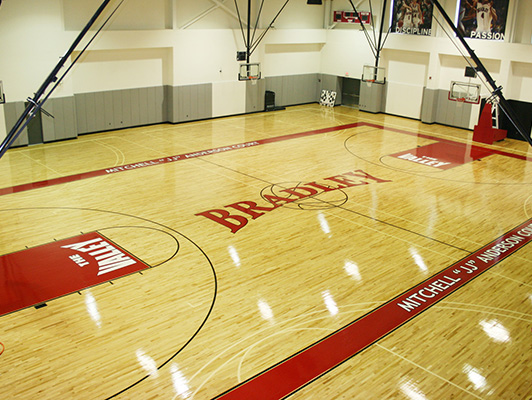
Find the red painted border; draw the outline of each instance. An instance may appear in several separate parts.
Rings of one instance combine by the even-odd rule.
[[[83,173],[30,183],[0,189],[0,196],[20,192],[72,182],[85,179],[131,170],[174,162],[191,158],[195,158],[228,151],[299,138],[314,135],[365,126],[409,135],[433,140],[445,143],[462,143],[418,133],[411,132],[395,128],[391,128],[364,122],[358,122],[349,124],[309,131],[270,138],[220,147],[196,152],[186,153],[169,157],[166,157],[99,170],[91,171]],[[502,151],[489,149],[492,154],[502,155],[531,162],[532,158]],[[474,145],[471,145],[472,149],[488,150],[486,148]]]
[[[532,219],[529,220],[468,256],[355,321],[300,352],[215,398],[229,400],[273,400],[280,399],[292,393],[357,354],[438,302],[521,248],[532,240]]]

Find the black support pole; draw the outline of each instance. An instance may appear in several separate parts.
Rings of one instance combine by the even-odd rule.
[[[251,50],[250,52],[251,46],[251,0],[248,0],[248,5],[247,26],[247,42],[246,46],[247,50],[247,61],[246,61],[249,65],[250,61]]]
[[[387,4],[387,0],[383,0],[382,13],[381,19],[380,30],[379,34],[378,43],[376,47],[377,49],[375,64],[375,68],[379,66],[380,55],[382,48],[382,38],[384,26],[385,15]]]
[[[475,53],[469,46],[461,33],[454,24],[439,2],[438,0],[431,0],[435,7],[437,8],[469,54],[476,66],[476,70],[482,73],[493,90],[492,94],[497,96],[499,99],[499,104],[510,121],[522,137],[532,146],[532,138],[524,132],[525,130],[514,111],[502,93],[502,87],[497,85],[496,83]]]
[[[100,6],[81,32],[64,55],[60,59],[60,60],[35,94],[33,98],[28,98],[28,105],[0,146],[0,159],[20,134],[26,125],[25,124],[25,119],[31,119],[42,106],[42,104],[40,104],[41,98],[49,86],[58,79],[57,76],[59,72],[89,30],[103,12],[107,6],[112,0],[104,0]]]

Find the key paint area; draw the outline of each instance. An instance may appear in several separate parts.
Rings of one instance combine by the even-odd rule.
[[[439,142],[389,155],[393,157],[434,168],[445,170],[483,158],[496,153],[488,149],[473,145],[456,142]]]
[[[22,251],[0,256],[0,274],[2,274],[0,296],[0,315],[2,315],[35,305],[106,282],[149,268],[148,266],[111,241],[95,232],[54,242]]]

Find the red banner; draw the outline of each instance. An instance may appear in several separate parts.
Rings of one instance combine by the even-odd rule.
[[[334,11],[333,22],[348,23],[360,23],[359,19],[354,11]],[[364,24],[370,24],[371,16],[371,12],[360,12],[358,13]]]

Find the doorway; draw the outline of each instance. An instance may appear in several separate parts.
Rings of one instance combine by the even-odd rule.
[[[342,105],[353,107],[359,107],[360,85],[360,79],[344,77],[342,79]]]

